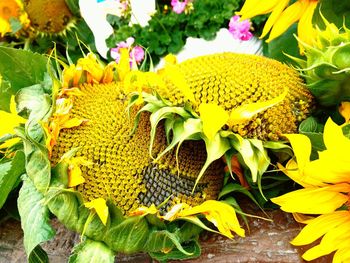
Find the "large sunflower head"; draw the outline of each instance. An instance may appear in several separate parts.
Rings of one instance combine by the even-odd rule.
[[[0,35],[3,36],[7,33],[9,33],[13,31],[11,24],[18,22],[20,23],[22,27],[27,27],[29,23],[28,17],[25,11],[24,12],[23,4],[21,0],[9,0],[7,1],[1,1],[0,4]]]

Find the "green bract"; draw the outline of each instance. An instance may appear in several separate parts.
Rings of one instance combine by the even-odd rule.
[[[304,46],[305,50],[305,60],[294,58],[295,61],[299,64],[300,70],[306,79],[308,87],[321,105],[326,106],[330,106],[339,104],[342,101],[350,99],[350,59],[349,55],[350,49],[350,31],[344,24],[342,29],[338,29],[335,24],[329,22],[321,15],[326,28],[323,30],[317,28],[317,37],[313,46],[307,45],[299,40],[300,45]]]

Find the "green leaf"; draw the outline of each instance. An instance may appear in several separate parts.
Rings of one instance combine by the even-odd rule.
[[[0,110],[10,112],[10,108],[11,92],[10,93],[11,86],[9,82],[5,80],[0,81]],[[0,79],[1,77],[1,72],[0,74]]]
[[[11,48],[4,47],[0,47],[0,73],[4,79],[11,83],[11,93],[14,94],[20,89],[26,87],[39,83],[44,80],[44,76],[46,71],[47,63],[47,58],[42,55],[34,53],[30,51]]]
[[[28,263],[49,263],[49,259],[47,253],[42,249],[40,245],[37,245],[33,250],[28,259]]]
[[[196,186],[199,182],[204,173],[211,163],[225,155],[225,152],[229,150],[231,146],[227,138],[221,137],[220,133],[219,132],[215,134],[214,138],[210,140],[203,134],[203,140],[205,141],[207,156],[206,162],[204,164],[199,174],[196,179],[194,187],[192,191],[193,192]]]
[[[220,192],[218,197],[219,199],[228,194],[235,193],[233,192],[238,192],[243,194],[250,198],[253,202],[259,206],[258,202],[257,202],[252,194],[244,187],[243,186],[236,183],[230,183],[226,185],[225,185]]]
[[[72,254],[69,259],[68,263],[113,263],[114,261],[115,256],[112,250],[109,249],[104,243],[95,241],[88,239],[85,240],[85,241],[75,246]]]
[[[309,117],[300,123],[299,128],[299,132],[302,133],[306,132],[319,133],[323,131],[324,125],[318,122],[316,118],[311,116]]]
[[[21,151],[17,151],[15,156],[12,160],[2,163],[0,163],[0,190],[1,188],[0,195],[0,209],[3,206],[9,194],[13,188],[15,186],[18,179],[24,172],[25,174],[25,157],[23,152]]]
[[[149,253],[151,257],[161,262],[166,262],[170,260],[185,260],[199,257],[201,254],[201,249],[199,244],[197,240],[192,240],[182,247],[190,254],[185,254],[180,251],[176,249],[174,249],[167,253],[157,252],[153,252]]]
[[[18,207],[21,218],[21,224],[24,234],[24,247],[28,258],[30,257],[32,252],[38,245],[51,239],[55,235],[55,231],[49,223],[49,211],[47,207],[43,205],[43,195],[37,191],[34,185],[28,177],[24,175],[23,180],[23,185],[19,193],[18,203]]]
[[[138,252],[143,250],[141,249],[145,246],[149,233],[149,227],[146,219],[142,217],[138,217],[134,216],[136,217],[131,217],[127,218],[121,223],[115,226],[110,228],[105,235],[104,242],[112,248],[113,250],[124,253],[133,253]]]

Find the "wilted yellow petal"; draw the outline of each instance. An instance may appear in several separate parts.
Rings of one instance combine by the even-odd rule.
[[[222,126],[226,124],[229,118],[229,114],[221,107],[215,104],[208,103],[204,103],[200,104],[199,109],[200,118],[203,124],[203,131],[204,133],[208,138],[210,141],[215,135],[222,127]]]
[[[0,144],[0,149],[3,149],[8,148],[16,144],[16,143],[20,142],[20,138],[11,138],[13,139],[9,139],[4,142],[5,143]]]
[[[142,216],[150,214],[157,214],[159,212],[155,205],[153,204],[149,207],[142,206],[133,211],[129,213],[129,216]]]
[[[346,101],[344,102],[342,102],[339,108],[339,110],[340,114],[344,117],[345,121],[345,123],[348,123],[350,119],[350,102]]]
[[[287,137],[290,142],[297,160],[298,166],[300,170],[303,170],[306,164],[310,162],[311,147],[312,149],[311,143],[308,137],[304,135],[300,134],[286,134],[283,136]]]
[[[197,214],[201,214],[205,215],[206,219],[214,224],[218,229],[220,233],[228,237],[228,238],[232,238],[233,236],[231,232],[232,231],[243,237],[245,236],[245,231],[241,228],[234,209],[233,207],[225,203],[219,201],[211,200],[207,200],[200,205],[186,209],[182,210],[179,214],[179,218],[185,218],[188,216],[192,216]]]
[[[347,202],[348,196],[341,193],[348,193],[350,190],[350,184],[339,184],[337,185],[332,185],[324,187],[307,188],[294,191],[281,196],[280,197],[272,198],[271,201],[281,206],[281,210],[288,212],[295,212],[309,214],[321,214],[330,213],[334,211],[340,207]]]
[[[243,105],[233,109],[231,113],[228,121],[228,125],[231,127],[237,124],[241,124],[249,120],[255,116],[253,115],[255,115],[283,101],[286,96],[288,92],[288,88],[285,88],[283,93],[273,99],[267,101],[248,104]]]
[[[292,213],[293,217],[297,222],[305,224],[311,223],[310,222],[314,219],[316,218],[313,216],[309,216],[299,213]]]
[[[195,100],[194,95],[187,82],[185,78],[183,73],[173,64],[169,63],[167,63],[164,68],[159,73],[163,75],[164,74],[175,86],[184,96],[184,97],[195,105],[196,105],[196,101]]]
[[[350,213],[347,211],[337,211],[332,213],[322,215],[308,222],[308,223],[296,237],[291,242],[292,244],[297,246],[309,244],[313,242],[322,236],[326,233],[331,229],[346,221],[350,220]]]
[[[87,121],[87,120],[75,118],[71,118],[73,119],[70,119],[61,124],[60,128],[62,129],[65,128],[70,128],[79,126],[83,123]]]
[[[68,181],[68,187],[74,187],[85,182],[85,180],[82,174],[80,167],[77,165],[71,165],[69,166]]]
[[[85,207],[89,208],[90,209],[94,209],[104,225],[106,225],[108,217],[108,208],[106,204],[106,201],[102,198],[98,198],[96,199],[95,199],[90,202],[84,203]]]

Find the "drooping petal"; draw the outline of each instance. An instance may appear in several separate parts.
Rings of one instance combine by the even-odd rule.
[[[105,199],[101,198],[98,198],[86,203],[84,203],[85,207],[89,208],[90,209],[94,209],[104,225],[106,225],[108,217],[108,207],[107,207]]]
[[[179,218],[183,217],[184,218],[188,216],[196,215],[197,214],[201,214],[205,215],[206,219],[214,224],[218,229],[220,233],[230,238],[234,237],[231,232],[232,231],[243,237],[245,236],[245,231],[240,226],[234,208],[231,206],[222,202],[213,200],[208,200],[201,204],[192,208],[182,210],[179,214]]]
[[[269,108],[274,106],[279,103],[283,101],[286,96],[288,92],[288,88],[285,88],[284,92],[278,96],[270,100],[248,104],[243,105],[233,109],[230,114],[229,121],[228,119],[228,124],[230,127],[237,124],[241,124],[249,120],[255,116],[257,114]]]
[[[291,5],[283,11],[275,23],[273,27],[269,36],[268,40],[266,40],[267,43],[279,36],[283,33],[294,23],[299,20],[303,13],[305,8],[301,1],[296,1],[295,3]]]
[[[338,211],[331,213],[322,215],[310,221],[302,230],[290,243],[297,246],[309,244],[313,242],[322,236],[326,233],[331,229],[337,227],[338,225],[350,220],[350,213],[347,211]]]
[[[202,103],[199,107],[200,118],[203,124],[203,131],[204,133],[208,138],[210,141],[214,136],[222,127],[222,126],[226,124],[229,118],[229,114],[221,107],[215,104],[209,103]]]
[[[334,211],[343,205],[348,200],[348,196],[342,193],[342,192],[346,193],[350,191],[350,184],[339,184],[318,188],[319,187],[311,188],[307,188],[294,191],[281,196],[280,197],[272,198],[271,201],[281,206],[281,210],[288,212],[295,212],[309,214],[321,214],[330,213]]]
[[[71,167],[70,165],[68,176],[68,187],[74,187],[81,184],[85,182],[85,180],[82,174],[80,167],[77,165],[72,165]]]

